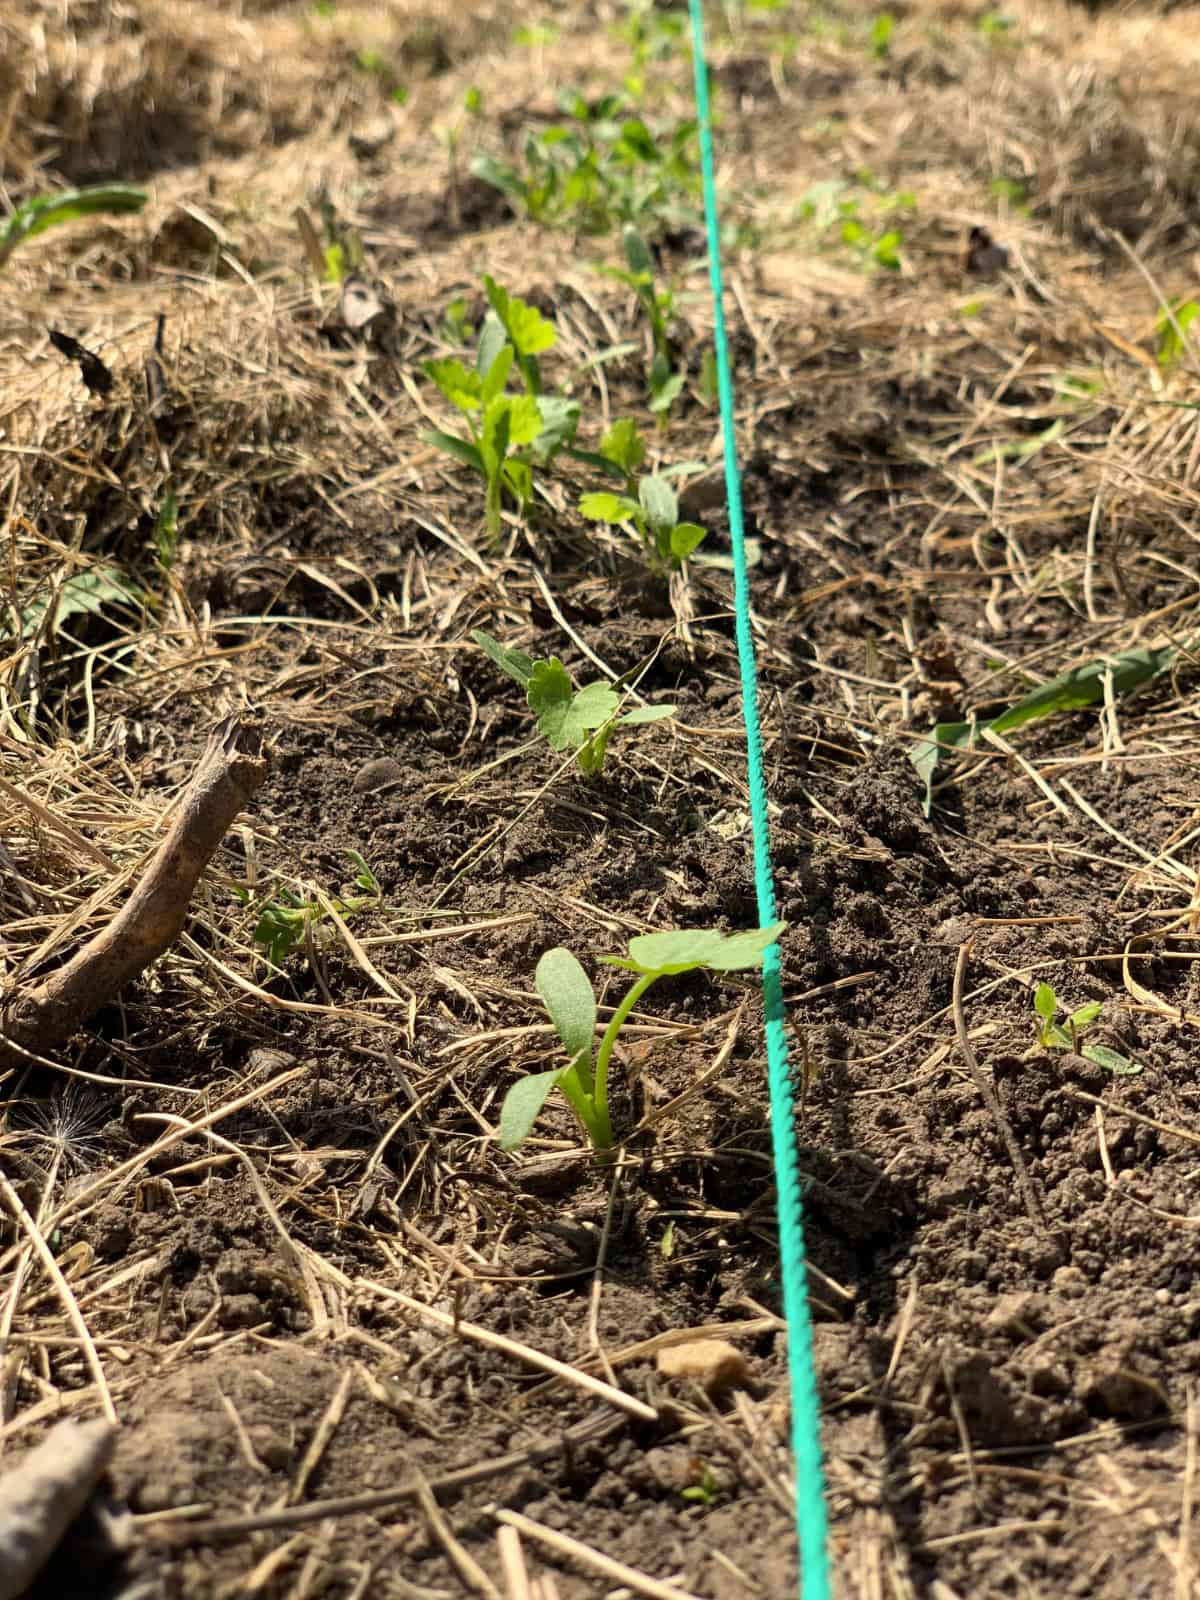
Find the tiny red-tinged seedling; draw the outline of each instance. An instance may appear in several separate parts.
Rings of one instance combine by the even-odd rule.
[[[1087,1003],[1066,1016],[1064,1024],[1056,1022],[1059,1006],[1055,990],[1043,981],[1035,989],[1033,1004],[1038,1020],[1038,1042],[1043,1048],[1074,1052],[1115,1075],[1137,1075],[1142,1069],[1138,1063],[1102,1044],[1083,1042],[1083,1034],[1100,1019],[1103,1007],[1101,1002]]]
[[[654,722],[675,714],[674,704],[642,705],[620,715],[621,694],[609,684],[597,681],[576,690],[569,674],[558,657],[536,660],[516,648],[504,646],[481,630],[473,630],[471,637],[498,667],[525,689],[528,704],[538,718],[537,726],[555,752],[574,750],[580,770],[589,777],[600,773],[613,729]]]
[[[551,1092],[557,1087],[567,1099],[594,1149],[604,1153],[614,1144],[607,1097],[610,1059],[625,1021],[649,988],[663,977],[699,970],[729,972],[761,967],[766,952],[787,927],[781,922],[729,935],[706,929],[685,929],[633,937],[626,956],[604,956],[601,961],[637,975],[614,1012],[596,1049],[595,1042],[597,1003],[593,987],[578,959],[563,946],[544,953],[535,971],[535,985],[567,1054],[567,1065],[521,1079],[509,1089],[501,1109],[499,1139],[501,1149],[514,1150],[525,1141]]]

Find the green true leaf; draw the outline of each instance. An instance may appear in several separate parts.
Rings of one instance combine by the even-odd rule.
[[[1115,1075],[1122,1076],[1139,1075],[1144,1068],[1141,1064],[1102,1044],[1088,1044],[1083,1046],[1080,1052],[1082,1056]]]
[[[620,418],[603,435],[600,442],[600,454],[621,468],[631,478],[645,459],[646,447],[635,420],[631,418]]]
[[[486,470],[483,457],[479,448],[471,442],[440,430],[422,430],[419,435],[422,441],[432,444],[486,477]]]
[[[788,924],[777,922],[765,928],[747,930],[729,935],[706,929],[684,929],[635,937],[629,943],[628,958],[606,957],[600,958],[611,964],[646,975],[676,974],[700,968],[721,971],[736,971],[761,966],[766,950],[776,942]]]
[[[115,183],[56,192],[31,198],[15,210],[0,236],[0,267],[21,243],[57,225],[95,214],[127,214],[141,211],[148,198],[146,191],[132,186]]]
[[[437,386],[447,401],[466,414],[470,414],[479,410],[482,402],[483,383],[479,374],[470,370],[458,358],[443,358],[423,362],[423,371]]]
[[[580,406],[578,401],[562,396],[538,395],[536,402],[540,418],[540,430],[533,442],[533,454],[542,465],[548,463],[558,451],[570,444],[576,433],[580,418]]]
[[[498,667],[527,690],[533,673],[534,662],[526,653],[514,647],[504,646],[482,630],[473,629],[470,636]]]
[[[538,398],[525,394],[513,396],[503,396],[492,402],[494,406],[503,406],[509,415],[508,432],[509,448],[518,448],[536,442],[542,430],[542,421]]]
[[[1052,1021],[1057,1011],[1057,998],[1055,992],[1050,985],[1041,981],[1036,988],[1034,998],[1034,1008],[1038,1015],[1048,1022]]]
[[[608,492],[595,492],[582,496],[579,503],[580,513],[586,518],[612,524],[617,524],[638,518],[639,506],[630,497]]]
[[[548,1097],[562,1073],[563,1068],[523,1077],[509,1088],[502,1105],[499,1126],[499,1145],[502,1150],[509,1151],[518,1148],[528,1136]]]
[[[596,999],[591,983],[578,959],[565,947],[555,947],[543,954],[535,971],[535,985],[559,1036],[572,1066],[586,1068],[586,1074],[580,1074],[585,1086],[589,1088],[596,1018]]]
[[[535,662],[528,692],[529,704],[538,716],[538,727],[554,750],[578,749],[587,742],[589,734],[612,719],[619,705],[619,696],[606,684],[597,682],[574,693],[569,675],[556,657],[546,661]]]
[[[674,716],[678,707],[672,704],[661,703],[659,704],[637,707],[617,719],[617,726],[624,727],[647,724]]]
[[[480,402],[485,409],[502,393],[505,388],[515,357],[512,346],[505,342],[496,353],[489,365],[479,369],[484,373],[480,387]]]
[[[673,560],[677,562],[686,559],[706,537],[705,529],[691,523],[679,523],[670,532],[670,551]]]
[[[493,311],[489,311],[485,316],[480,332],[476,353],[476,369],[482,376],[489,372],[500,353],[509,344],[507,332]]]
[[[543,317],[538,310],[515,296],[511,295],[488,275],[484,275],[483,281],[488,300],[513,345],[519,357],[532,356],[551,348],[557,343],[557,335],[553,324]]]
[[[649,475],[639,480],[638,497],[648,523],[654,534],[668,536],[678,521],[678,501],[674,490],[665,479],[657,475]]]

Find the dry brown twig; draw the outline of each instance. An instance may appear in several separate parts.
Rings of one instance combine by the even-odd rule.
[[[166,835],[127,901],[110,923],[32,989],[9,999],[0,1010],[0,1064],[20,1063],[29,1051],[44,1055],[58,1046],[168,948],[183,929],[192,890],[229,827],[264,781],[268,766],[262,750],[262,730],[257,721],[234,713],[215,727]]]

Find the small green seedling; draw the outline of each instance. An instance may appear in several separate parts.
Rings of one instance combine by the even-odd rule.
[[[424,370],[446,398],[467,420],[468,438],[438,430],[424,432],[421,437],[477,471],[485,481],[485,524],[491,538],[500,535],[503,495],[510,494],[525,515],[532,500],[534,467],[545,467],[574,437],[579,421],[579,403],[561,396],[543,394],[538,355],[554,346],[558,334],[550,321],[485,275],[483,281],[491,309],[480,330],[474,370],[455,357],[424,362]],[[512,394],[506,387],[514,366],[524,385],[524,393]]]
[[[706,536],[705,530],[696,524],[679,520],[678,498],[670,483],[659,474],[641,477],[637,486],[637,498],[605,491],[590,493],[582,497],[579,503],[580,513],[590,519],[616,525],[630,525],[635,528],[647,552],[665,566],[677,568],[700,544]]]
[[[536,715],[538,728],[556,752],[574,750],[581,773],[593,777],[601,772],[611,735],[616,728],[641,725],[672,716],[677,708],[669,704],[638,706],[620,716],[621,695],[608,683],[597,681],[576,690],[570,676],[558,657],[536,660],[516,648],[504,646],[481,630],[473,630],[471,637],[498,667],[525,689],[528,704]]]
[[[286,889],[280,889],[275,898],[262,905],[253,934],[254,941],[262,946],[269,965],[280,971],[288,956],[304,942],[307,928],[325,916],[325,909],[317,899],[302,899]],[[356,868],[355,883],[363,894],[329,902],[340,916],[351,915],[378,901],[382,893],[380,885],[372,869],[358,851],[346,851]],[[244,903],[249,903],[249,891],[238,889],[234,891]]]
[[[1038,1022],[1038,1043],[1045,1049],[1071,1051],[1116,1075],[1137,1075],[1142,1070],[1140,1065],[1105,1045],[1082,1042],[1083,1035],[1100,1018],[1103,1008],[1100,1002],[1087,1003],[1065,1017],[1065,1026],[1056,1021],[1059,1009],[1056,993],[1048,983],[1040,982],[1035,990],[1033,1003]]]
[[[148,198],[146,191],[129,185],[115,183],[84,188],[58,191],[30,198],[13,212],[0,234],[0,269],[19,245],[52,227],[83,217],[104,213],[125,214],[141,211]]]
[[[1157,344],[1155,357],[1161,369],[1168,370],[1177,364],[1187,352],[1191,338],[1188,331],[1200,313],[1200,305],[1195,300],[1177,301],[1165,305],[1156,323]]]
[[[696,1460],[692,1466],[694,1481],[680,1491],[681,1498],[691,1503],[709,1506],[715,1502],[718,1490],[717,1480],[710,1466],[706,1463]]]
[[[621,230],[629,270],[609,267],[605,271],[634,290],[650,325],[654,352],[647,373],[650,409],[664,422],[684,383],[685,373],[676,367],[676,353],[670,334],[670,325],[675,309],[675,296],[670,288],[660,289],[656,279],[653,257],[641,233],[631,224]]]
[[[503,1150],[514,1150],[527,1139],[552,1090],[559,1089],[570,1104],[594,1149],[607,1152],[614,1142],[608,1103],[608,1067],[623,1025],[649,988],[663,977],[699,970],[729,972],[761,967],[767,949],[777,941],[787,924],[781,923],[728,935],[708,929],[685,929],[639,936],[630,940],[627,956],[601,956],[603,962],[637,975],[617,1007],[596,1049],[595,1042],[597,1003],[593,988],[579,960],[565,947],[552,948],[542,956],[535,971],[535,985],[566,1052],[568,1065],[522,1078],[508,1090],[500,1115],[499,1142]]]

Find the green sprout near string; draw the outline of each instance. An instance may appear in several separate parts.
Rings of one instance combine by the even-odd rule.
[[[1038,1021],[1038,1043],[1045,1049],[1073,1052],[1117,1076],[1137,1075],[1142,1069],[1138,1063],[1103,1044],[1083,1042],[1083,1036],[1100,1018],[1103,1008],[1102,1002],[1089,1002],[1066,1015],[1063,1025],[1056,1020],[1060,1009],[1057,994],[1048,983],[1040,982],[1035,990],[1033,1004]]]
[[[555,947],[542,955],[535,972],[535,985],[566,1052],[568,1064],[520,1079],[507,1092],[500,1115],[499,1142],[503,1150],[517,1149],[528,1137],[551,1092],[557,1088],[567,1100],[594,1150],[602,1154],[614,1144],[608,1098],[608,1080],[611,1058],[625,1022],[648,990],[662,978],[700,970],[729,972],[761,967],[767,949],[779,939],[787,924],[778,923],[729,935],[714,930],[686,929],[639,936],[630,940],[627,956],[603,956],[601,961],[635,974],[635,979],[614,1011],[599,1044],[595,1047],[597,1000],[591,983],[579,960],[565,947]]]

